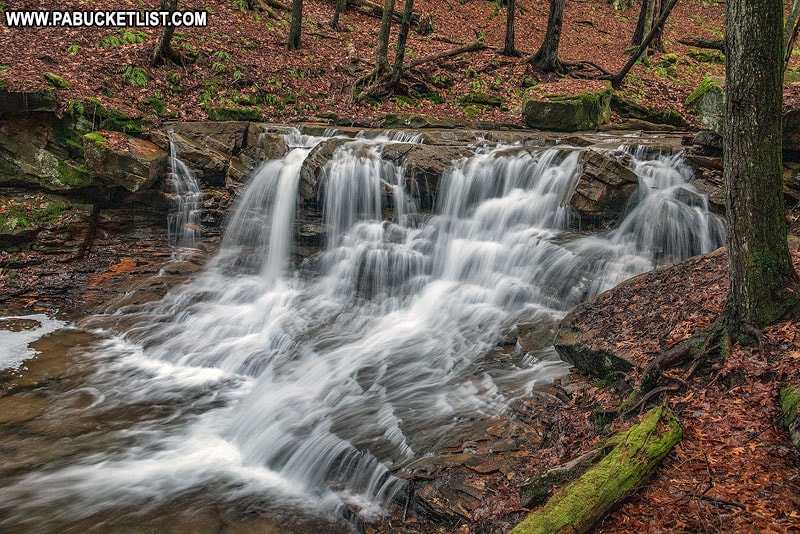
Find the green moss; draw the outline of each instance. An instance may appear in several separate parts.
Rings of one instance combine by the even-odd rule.
[[[92,132],[84,135],[83,138],[86,140],[99,144],[103,146],[107,146],[106,140],[103,135],[97,132]]]
[[[585,473],[554,496],[542,507],[533,512],[510,532],[513,534],[540,534],[562,532],[587,531],[611,507],[622,500],[629,492],[635,489],[661,459],[665,457],[682,436],[682,428],[672,413],[666,408],[660,406],[650,410],[639,424],[633,426],[627,431],[613,438],[614,448],[599,462]]]
[[[91,185],[93,182],[93,176],[84,167],[76,165],[72,165],[63,161],[59,161],[57,168],[59,175],[59,180],[62,184],[73,187],[85,187]]]
[[[104,106],[100,100],[92,97],[89,97],[82,100],[70,100],[67,105],[67,113],[76,118],[82,117],[92,122],[97,128],[106,130],[117,131],[130,134],[140,134],[147,127],[152,124],[150,121],[140,118],[130,116],[120,110],[110,107]]]
[[[57,75],[52,73],[46,72],[43,76],[48,82],[51,86],[58,90],[67,90],[72,88],[72,85],[68,81]]]
[[[166,105],[165,101],[161,98],[157,96],[153,96],[149,97],[142,98],[142,104],[147,107],[151,109],[155,115],[159,117],[163,117],[166,113]]]
[[[668,66],[673,65],[678,62],[679,58],[677,54],[672,53],[663,54],[659,59],[659,63],[663,66]]]
[[[800,388],[789,386],[782,389],[780,397],[781,407],[782,412],[785,418],[784,423],[787,427],[795,421],[798,415],[798,409],[800,409]]]
[[[458,99],[458,103],[463,106],[474,105],[488,106],[501,108],[503,105],[503,100],[500,96],[487,94],[482,92],[475,93],[471,93],[463,96]]]
[[[721,89],[723,81],[722,78],[718,77],[706,76],[694,91],[687,98],[685,103],[688,107],[692,107],[699,99],[709,91],[717,88]]]

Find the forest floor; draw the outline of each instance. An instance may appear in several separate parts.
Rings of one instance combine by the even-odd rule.
[[[341,32],[329,27],[333,3],[305,0],[302,49],[290,53],[283,48],[289,24],[284,12],[278,20],[246,9],[244,0],[181,0],[182,9],[208,9],[209,26],[176,32],[173,46],[193,62],[147,66],[159,29],[68,28],[16,29],[0,24],[0,84],[14,91],[50,88],[43,75],[47,71],[67,80],[71,88],[58,91],[61,110],[88,97],[153,122],[207,119],[207,110],[219,106],[256,106],[265,120],[274,122],[329,121],[333,114],[360,124],[378,123],[385,114],[408,112],[475,123],[521,126],[521,109],[527,86],[553,87],[565,81],[531,71],[524,60],[538,49],[546,27],[547,3],[520,1],[516,32],[521,59],[501,56],[506,10],[487,0],[417,0],[415,12],[432,17],[434,31],[430,36],[410,35],[407,58],[412,61],[481,39],[489,49],[422,65],[411,73],[434,90],[427,98],[394,97],[381,102],[354,103],[353,83],[371,68],[379,20],[354,10],[341,18]],[[782,382],[797,381],[800,362],[800,324],[795,320],[765,329],[762,351],[734,346],[727,358],[696,369],[674,369],[673,390],[664,393],[662,401],[676,413],[684,428],[684,438],[657,469],[651,481],[601,522],[598,532],[783,532],[800,531],[800,458],[780,423],[778,395]],[[719,253],[640,276],[622,289],[604,294],[595,301],[596,327],[610,348],[647,359],[710,323],[719,312],[727,292],[726,257]],[[622,94],[657,110],[679,110],[694,127],[699,124],[683,103],[705,75],[724,76],[724,65],[718,54],[704,54],[677,41],[688,36],[721,38],[723,3],[712,0],[679,1],[665,28],[666,59],[659,51],[632,69]],[[618,407],[628,393],[626,387],[589,383],[577,376],[571,379],[581,383],[558,416],[559,438],[530,457],[529,470],[503,482],[461,532],[501,532],[524,515],[515,496],[519,484],[526,476],[577,456],[631,421],[597,425],[597,413]],[[559,58],[573,62],[589,60],[612,72],[624,65],[638,14],[636,7],[616,11],[604,0],[573,0],[567,4]],[[157,9],[157,2],[137,0],[64,0],[57,9]],[[459,103],[461,97],[479,93],[500,97],[498,107]],[[3,10],[42,9],[41,1],[9,0],[0,3]],[[786,80],[796,79],[800,60],[794,55]],[[800,267],[800,244],[794,239],[791,248],[796,267]],[[793,81],[786,84],[787,100],[794,99],[799,90]],[[583,78],[568,78],[571,89],[580,90]],[[792,218],[794,236],[800,235],[800,220]],[[588,70],[582,75],[595,78],[600,72]],[[635,387],[633,374],[624,381]]]
[[[330,121],[335,114],[341,124],[349,120],[359,125],[379,125],[386,114],[413,113],[481,125],[521,125],[521,107],[529,86],[548,93],[579,92],[586,81],[603,74],[594,68],[573,69],[567,78],[534,73],[525,60],[537,51],[546,30],[548,2],[518,2],[516,46],[523,56],[516,58],[502,56],[506,9],[488,0],[416,0],[415,12],[432,21],[433,33],[423,36],[411,31],[405,60],[414,61],[479,40],[489,47],[485,50],[422,64],[410,71],[413,78],[424,83],[430,92],[423,96],[401,95],[377,102],[353,102],[354,83],[372,68],[379,20],[353,8],[341,18],[339,32],[329,26],[333,11],[333,1],[305,0],[303,15],[302,49],[290,52],[285,49],[289,14],[279,10],[277,19],[247,8],[246,0],[180,0],[181,9],[208,11],[208,26],[176,30],[172,46],[187,59],[185,64],[168,63],[152,68],[148,62],[161,28],[9,28],[0,16],[0,83],[15,91],[50,88],[43,74],[52,73],[66,81],[70,88],[57,91],[62,110],[87,98],[96,98],[106,105],[149,120],[156,126],[163,120],[199,120],[207,118],[209,108],[244,106],[271,122]],[[686,0],[679,2],[665,25],[664,52],[653,52],[632,69],[622,90],[623,96],[658,110],[678,110],[694,126],[698,121],[686,108],[684,102],[706,75],[724,76],[724,60],[719,52],[698,49],[677,42],[685,37],[720,38],[723,34],[723,3],[715,0]],[[566,6],[559,55],[563,62],[590,61],[610,72],[617,72],[627,60],[638,15],[637,5],[618,11],[603,0],[573,0]],[[124,10],[157,9],[155,0],[66,0],[57,7],[64,10]],[[41,3],[34,0],[8,0],[0,3],[1,10],[41,9]],[[792,59],[787,80],[798,79],[799,58]],[[469,95],[490,95],[489,104],[477,104]],[[794,82],[786,84],[787,96],[797,93]],[[391,43],[399,29],[395,23]]]

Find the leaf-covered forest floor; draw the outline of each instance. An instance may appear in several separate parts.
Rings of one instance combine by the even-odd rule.
[[[365,125],[389,113],[410,112],[468,122],[521,125],[521,106],[527,86],[540,85],[540,90],[560,92],[559,77],[534,73],[524,60],[537,51],[545,31],[549,3],[520,0],[516,24],[516,47],[524,54],[520,59],[500,55],[504,38],[506,9],[489,0],[417,0],[414,11],[433,21],[433,33],[425,37],[411,31],[405,60],[413,61],[481,39],[489,49],[423,64],[411,71],[414,78],[425,83],[431,92],[424,98],[394,97],[381,102],[352,103],[353,83],[372,67],[379,20],[353,8],[340,19],[340,32],[328,26],[333,13],[333,1],[305,0],[301,50],[285,51],[289,14],[279,10],[277,19],[246,8],[246,0],[180,0],[181,9],[208,10],[208,27],[177,29],[172,47],[191,61],[182,66],[171,61],[155,68],[147,65],[161,28],[9,28],[0,22],[0,77],[12,91],[50,87],[42,74],[53,72],[72,86],[57,92],[63,110],[72,102],[92,97],[109,106],[152,120],[205,120],[208,107],[256,106],[266,121],[281,122],[327,120],[333,115]],[[713,0],[686,0],[679,2],[667,22],[664,37],[665,53],[656,52],[633,68],[622,91],[625,96],[659,110],[678,109],[691,123],[698,124],[683,103],[705,75],[724,75],[724,66],[718,51],[702,51],[677,42],[686,37],[721,38],[724,4]],[[566,62],[590,61],[613,73],[627,61],[639,5],[617,11],[604,0],[574,0],[567,3],[559,55]],[[5,10],[41,9],[116,10],[158,9],[156,0],[67,0],[49,6],[34,0],[8,0],[0,5]],[[499,106],[459,102],[465,95],[499,96]],[[576,76],[598,77],[601,73],[591,68],[572,72]],[[571,90],[580,91],[582,80],[569,77]],[[794,58],[790,66],[791,80],[800,61]],[[793,82],[787,85],[787,96],[795,94]],[[392,44],[399,29],[393,25]]]
[[[426,99],[392,98],[380,103],[352,103],[352,83],[371,67],[379,20],[353,10],[341,19],[342,32],[329,28],[333,3],[305,0],[302,49],[291,53],[283,49],[289,22],[241,8],[245,3],[235,0],[181,0],[182,9],[209,9],[209,26],[176,32],[174,47],[195,61],[182,65],[147,66],[159,29],[62,28],[15,29],[0,25],[0,83],[15,91],[50,88],[42,74],[49,71],[68,81],[72,88],[58,91],[61,109],[92,96],[108,106],[154,121],[205,119],[207,107],[256,104],[266,120],[277,122],[328,120],[330,114],[367,124],[389,113],[414,113],[473,122],[519,125],[526,84],[559,83],[557,79],[532,72],[522,59],[497,54],[503,43],[505,10],[486,0],[417,0],[415,12],[433,17],[434,34],[424,37],[412,32],[408,46],[409,61],[448,50],[481,38],[490,49],[423,65],[412,73],[439,94]],[[779,417],[778,395],[782,382],[797,382],[800,363],[800,324],[794,320],[765,330],[762,351],[734,346],[727,358],[696,369],[676,368],[663,399],[685,427],[684,439],[658,467],[651,481],[601,522],[598,532],[787,532],[800,530],[800,455],[793,449]],[[645,360],[710,323],[723,305],[727,287],[725,255],[719,253],[643,275],[594,301],[594,327],[608,347]],[[630,421],[616,421],[604,426],[597,414],[618,407],[637,383],[634,375],[610,384],[589,383],[575,376],[564,386],[573,392],[568,406],[557,414],[558,438],[530,456],[526,471],[493,482],[494,491],[461,532],[502,532],[524,515],[516,499],[517,487],[525,477],[578,456]],[[698,120],[683,105],[703,76],[725,74],[720,61],[701,61],[693,49],[676,41],[687,36],[721,38],[723,4],[712,0],[682,0],[666,24],[665,52],[677,54],[677,61],[657,53],[632,69],[622,93],[657,110],[677,109],[695,126]],[[568,61],[590,60],[613,72],[624,64],[638,13],[636,6],[619,12],[602,0],[570,0],[566,10],[559,58]],[[547,2],[518,0],[517,47],[527,57],[535,52],[546,30]],[[34,0],[10,0],[1,4],[5,10],[38,9],[158,9],[155,0],[67,0],[50,6]],[[476,92],[501,97],[500,108],[458,104],[459,98]],[[786,84],[786,102],[794,102],[799,91],[794,82]],[[800,268],[800,242],[791,241],[795,266]],[[792,80],[800,63],[795,55],[787,79]],[[793,234],[800,235],[800,220],[793,215]],[[581,79],[569,79],[570,86],[580,91]]]

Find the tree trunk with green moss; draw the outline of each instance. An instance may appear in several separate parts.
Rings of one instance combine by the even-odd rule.
[[[335,9],[333,17],[330,23],[331,27],[339,31],[339,18],[341,14],[347,12],[348,5],[348,0],[337,0]]]
[[[300,49],[301,45],[302,6],[302,0],[293,0],[292,4],[291,19],[291,23],[287,43],[287,49],[292,50],[296,50]]]
[[[800,281],[792,265],[787,243],[787,228],[785,220],[782,175],[782,123],[783,51],[783,6],[781,0],[729,0],[726,4],[725,18],[727,63],[726,78],[726,116],[723,134],[724,169],[728,231],[730,290],[721,323],[730,339],[741,341],[754,341],[754,330],[800,312]]]
[[[601,460],[578,479],[555,494],[545,505],[529,514],[527,518],[512,530],[510,534],[544,534],[586,532],[610,509],[619,503],[626,496],[640,486],[660,460],[665,457],[682,436],[682,428],[670,411],[663,407],[656,407],[647,412],[641,422],[622,434],[614,437],[614,448]]]

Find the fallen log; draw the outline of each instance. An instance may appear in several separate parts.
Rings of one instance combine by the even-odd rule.
[[[558,492],[542,507],[534,511],[512,530],[510,534],[533,534],[586,532],[611,509],[642,483],[661,459],[665,457],[682,436],[682,428],[670,410],[659,405],[647,412],[640,423],[633,426],[627,431],[612,438],[614,447],[606,456],[576,480]]]
[[[790,438],[795,447],[800,451],[800,387],[792,386],[787,386],[781,390],[781,397],[780,395],[782,413],[785,426],[788,430]]]
[[[356,8],[361,12],[369,16],[378,18],[382,18],[383,14],[383,6],[370,0],[350,0],[350,6]],[[395,10],[392,10],[392,20],[397,23],[401,23],[403,19],[403,13]],[[414,24],[418,23],[420,19],[420,13],[412,13],[411,18],[411,22]]]
[[[452,50],[451,50],[423,57],[409,63],[405,68],[409,70],[418,66],[432,61],[436,61],[466,53],[484,50],[489,47],[481,41],[476,41]]]

